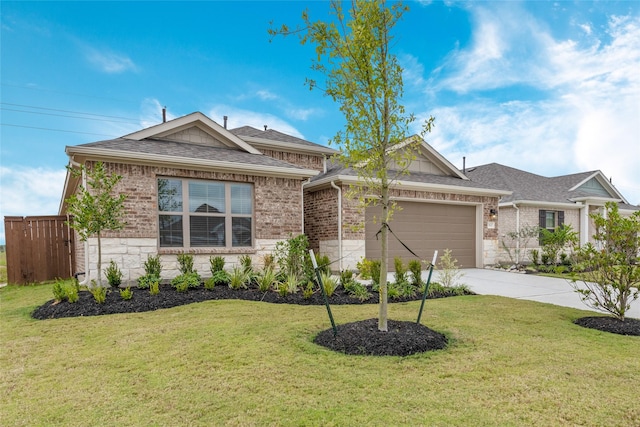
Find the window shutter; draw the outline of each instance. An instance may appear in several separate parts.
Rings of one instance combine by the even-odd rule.
[[[540,227],[539,236],[539,244],[542,244],[542,237],[543,239],[542,229],[545,228],[546,224],[546,211],[544,210],[539,210],[539,229]]]
[[[558,211],[557,214],[558,222],[557,226],[559,227],[563,226],[564,222],[564,211]]]

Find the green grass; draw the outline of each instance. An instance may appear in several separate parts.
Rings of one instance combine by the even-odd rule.
[[[0,251],[0,283],[7,283],[7,269],[6,252],[4,251]]]
[[[572,320],[593,313],[534,302],[487,296],[469,296],[426,301],[423,324],[449,335],[452,343],[448,349],[404,358],[351,356],[334,353],[312,343],[313,335],[330,326],[324,307],[293,306],[241,301],[212,301],[146,313],[38,321],[29,318],[29,312],[52,297],[51,285],[0,288],[0,376],[2,425],[22,426],[165,425],[252,425],[507,426],[640,426],[638,391],[640,380],[640,338],[615,335],[575,326]],[[334,306],[335,321],[342,323],[376,317],[377,306]],[[420,301],[390,305],[390,317],[397,320],[415,320]]]

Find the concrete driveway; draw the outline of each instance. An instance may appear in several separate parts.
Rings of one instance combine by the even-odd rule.
[[[579,296],[573,289],[569,281],[564,279],[546,277],[537,275],[513,273],[487,269],[462,269],[464,276],[460,281],[466,284],[476,293],[486,295],[496,295],[520,299],[549,303],[561,306],[570,307],[586,310],[592,310],[580,300]],[[636,300],[627,313],[628,317],[640,319],[640,300]],[[434,272],[435,280],[437,280],[437,272]]]

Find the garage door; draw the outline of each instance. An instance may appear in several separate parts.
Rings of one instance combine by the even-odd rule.
[[[471,268],[476,266],[476,207],[472,205],[459,205],[410,202],[398,202],[403,209],[394,213],[390,226],[396,236],[424,260],[432,261],[434,251],[438,249],[438,259],[445,249],[450,249],[461,268]],[[366,215],[366,257],[370,259],[380,259],[380,242],[376,238],[376,234],[380,229],[379,219],[373,225],[373,217],[380,218],[381,208],[377,207],[367,208]],[[391,233],[389,239],[389,264],[392,271],[394,257],[399,256],[406,262],[414,258]]]

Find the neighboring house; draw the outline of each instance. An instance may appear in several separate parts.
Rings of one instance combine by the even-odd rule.
[[[115,190],[127,194],[125,205],[127,225],[123,231],[103,233],[103,266],[111,259],[118,263],[126,280],[134,280],[144,273],[143,264],[149,255],[160,254],[163,267],[163,278],[178,275],[176,254],[186,251],[195,255],[194,267],[205,274],[209,269],[209,256],[220,254],[233,264],[239,255],[249,255],[260,265],[264,255],[273,251],[276,243],[305,232],[313,249],[337,261],[333,270],[353,268],[362,257],[379,258],[379,242],[375,239],[380,224],[374,224],[375,208],[360,212],[355,203],[344,196],[347,187],[358,182],[356,171],[339,167],[326,160],[336,150],[272,130],[260,130],[250,127],[227,129],[202,114],[197,112],[115,139],[65,147],[73,168],[102,161],[108,170],[124,177]],[[499,249],[498,230],[494,218],[499,199],[511,193],[470,180],[423,141],[410,173],[393,187],[392,195],[403,209],[396,213],[391,224],[393,232],[425,260],[430,260],[435,250],[451,249],[462,267],[478,267],[493,263]],[[89,279],[96,278],[96,238],[91,238],[76,248],[76,272],[89,271]],[[66,199],[77,190],[81,180],[68,172],[59,213],[66,214]],[[390,260],[399,255],[406,260],[414,258],[390,235]]]
[[[589,215],[595,212],[602,212],[606,202],[617,202],[622,215],[628,215],[640,209],[640,207],[631,205],[624,197],[600,171],[592,171],[553,177],[545,177],[495,163],[465,169],[466,175],[474,182],[511,192],[511,194],[501,197],[499,205],[498,224],[501,238],[512,250],[518,243],[508,238],[506,233],[517,232],[525,226],[535,226],[552,230],[561,225],[570,225],[579,235],[579,243],[584,244],[592,240],[594,229],[593,222]],[[529,249],[540,248],[538,237],[529,242]],[[506,253],[501,257],[507,262]]]

